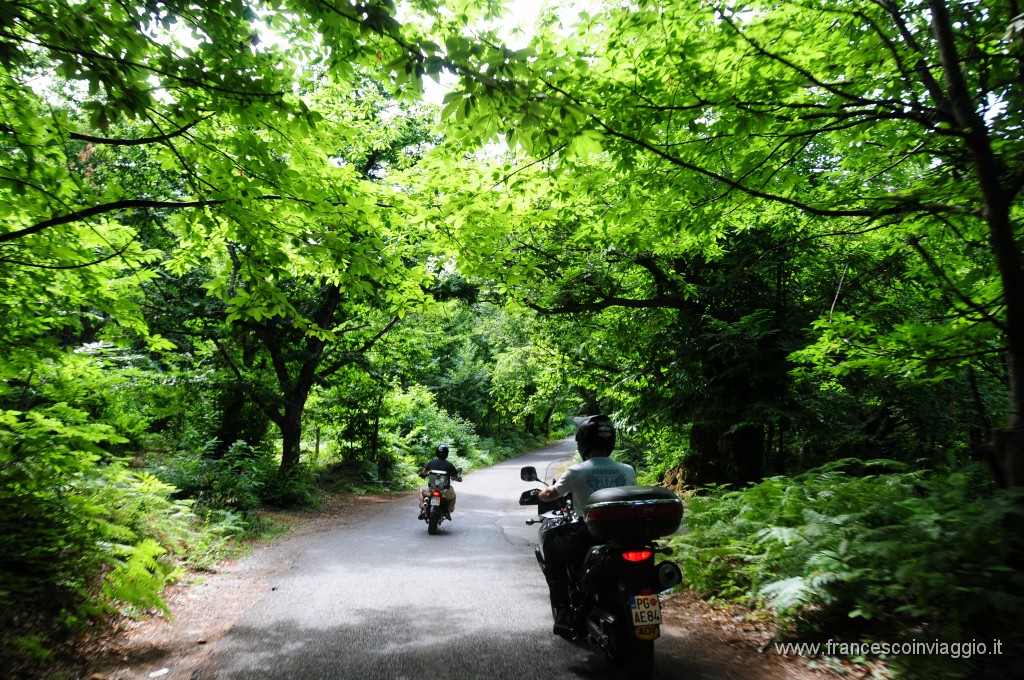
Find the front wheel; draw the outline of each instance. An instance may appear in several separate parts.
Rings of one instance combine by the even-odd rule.
[[[431,506],[428,517],[428,534],[433,535],[437,533],[438,527],[441,517],[441,509],[437,506]]]

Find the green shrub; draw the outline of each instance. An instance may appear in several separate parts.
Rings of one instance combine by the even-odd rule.
[[[0,666],[12,670],[47,658],[49,643],[113,611],[129,614],[166,609],[160,595],[165,585],[179,577],[184,567],[206,567],[226,553],[231,539],[245,530],[238,513],[227,511],[198,516],[191,501],[175,498],[176,489],[149,473],[129,468],[106,449],[123,441],[109,425],[92,422],[88,413],[62,403],[23,412],[9,410],[0,413],[0,648]]]
[[[284,496],[288,480],[278,480],[278,461],[276,455],[265,448],[255,448],[242,441],[234,442],[223,455],[215,455],[216,440],[208,440],[199,449],[188,451],[181,451],[154,470],[155,474],[167,483],[177,488],[182,496],[194,499],[202,505],[212,508],[231,508],[248,513],[258,507],[267,495]]]
[[[122,472],[100,464],[106,453],[102,445],[121,441],[109,427],[89,422],[88,414],[62,403],[28,412],[7,411],[0,414],[0,585],[0,612],[11,612],[15,603],[37,603],[55,615],[72,609],[93,602],[90,591],[102,570],[118,558],[118,549],[111,546],[130,544],[135,535],[131,528],[117,522],[96,492],[118,482]],[[5,615],[0,627],[10,622]]]
[[[315,473],[306,465],[299,463],[286,470],[277,469],[261,488],[260,498],[263,503],[278,507],[314,507],[317,503],[317,489]]]
[[[433,456],[436,446],[443,443],[449,446],[452,462],[466,471],[488,461],[479,447],[479,440],[472,424],[457,416],[453,416],[437,405],[435,397],[428,388],[414,384],[407,389],[394,391],[386,398],[381,427],[396,459],[401,459],[416,471]]]
[[[683,571],[691,587],[706,594],[759,601],[776,610],[782,622],[804,636],[822,635],[895,640],[923,639],[953,642],[1001,638],[1011,647],[1019,642],[1016,621],[1024,601],[1021,574],[1008,566],[1021,555],[1021,538],[1008,528],[1021,521],[1021,495],[991,488],[983,471],[974,467],[944,472],[907,471],[891,461],[842,461],[793,478],[776,477],[738,492],[718,489],[688,499],[686,533],[677,539]]]

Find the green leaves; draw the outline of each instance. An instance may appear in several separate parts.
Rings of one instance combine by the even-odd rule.
[[[108,595],[151,604],[174,548],[126,518],[104,515],[99,479],[123,498],[163,498],[165,489],[138,489],[112,465],[112,451],[177,448],[205,454],[179,476],[224,502],[250,508],[272,486],[261,476],[268,452],[230,448],[279,424],[289,466],[304,454],[301,424],[307,397],[320,404],[341,379],[361,396],[329,412],[349,428],[338,436],[384,476],[427,436],[404,421],[423,416],[437,432],[472,442],[470,425],[549,432],[563,411],[613,409],[636,459],[691,482],[751,480],[843,456],[925,458],[931,466],[979,441],[1001,411],[1002,350],[1016,293],[993,259],[992,217],[1002,208],[1013,244],[1021,173],[1018,51],[996,4],[952,5],[952,43],[939,45],[935,13],[916,3],[895,8],[870,2],[709,4],[686,0],[588,8],[574,28],[551,13],[542,18],[531,46],[517,51],[465,26],[489,18],[494,2],[413,3],[426,12],[400,25],[391,2],[325,5],[314,0],[161,5],[90,1],[22,4],[1,10],[0,129],[0,399],[12,486],[43,521],[47,545],[103,543],[86,567],[115,569]],[[871,532],[881,525],[834,498],[856,488],[909,532],[912,542],[937,542],[947,527],[920,507],[896,509],[879,484],[831,479],[765,482],[733,509],[741,527],[716,523],[720,543],[702,546],[716,579],[752,578],[784,610],[869,583],[853,612],[876,618],[893,585],[873,581],[878,556],[899,551]],[[448,68],[463,79],[445,98],[443,140],[434,110],[411,105],[424,77]],[[71,489],[89,522],[59,534],[64,499],[49,488]],[[379,418],[403,429],[392,452],[377,450]],[[187,406],[174,390],[202,395],[201,405]],[[473,302],[473,309],[431,299],[448,295]],[[483,301],[509,303],[502,313],[480,307]]]
[[[168,398],[179,389],[202,395],[215,368],[202,338],[215,336],[225,356],[242,366],[230,381],[253,376],[251,390],[271,411],[284,400],[266,389],[274,373],[263,356],[254,367],[250,334],[257,328],[274,330],[288,345],[282,355],[282,391],[306,359],[333,342],[323,374],[338,368],[332,363],[371,345],[391,320],[426,305],[424,251],[405,224],[411,210],[401,199],[398,172],[410,166],[430,142],[431,113],[400,106],[370,77],[378,63],[391,63],[396,73],[377,75],[415,90],[421,74],[387,3],[327,14],[319,3],[295,2],[272,7],[236,0],[202,5],[87,2],[27,3],[1,9],[0,144],[0,390],[0,523],[4,532],[0,601],[4,613],[50,600],[56,609],[96,615],[112,601],[141,610],[163,607],[158,594],[186,552],[207,564],[223,546],[222,534],[197,532],[190,506],[169,499],[172,489],[123,470],[114,455],[126,450],[140,459],[188,437],[231,431],[210,425],[229,406]],[[221,476],[237,483],[215,491],[248,509],[266,495],[294,501],[302,488],[295,480],[243,489],[246,457]],[[328,52],[339,69],[330,78],[323,71]],[[272,473],[279,461],[271,455],[264,459]],[[263,434],[255,424],[236,432]],[[264,32],[271,23],[283,40]]]
[[[162,563],[157,558],[167,553],[166,549],[153,539],[146,539],[137,544],[118,546],[117,551],[123,553],[104,583],[104,595],[111,600],[129,603],[143,611],[156,608],[169,615],[169,609],[159,595],[166,583],[175,579],[178,571]]]
[[[1018,513],[1013,494],[991,490],[976,467],[937,473],[884,471],[899,466],[882,460],[851,466],[849,461],[792,478],[775,477],[744,490],[689,497],[687,505],[687,534],[677,540],[691,585],[705,592],[755,599],[763,598],[783,619],[808,635],[839,635],[840,627],[855,638],[884,629],[897,638],[916,635],[924,625],[937,639],[956,641],[964,632],[996,621],[996,630],[1007,630],[1021,584],[1003,568],[1003,558],[1018,539],[1007,532],[1005,521]],[[1007,605],[993,608],[977,598],[978,592],[1001,591]],[[865,626],[864,631],[851,627],[842,619],[857,619]],[[908,658],[897,663],[914,665],[919,662]]]

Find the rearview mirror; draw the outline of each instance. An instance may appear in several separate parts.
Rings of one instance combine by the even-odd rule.
[[[530,482],[539,481],[536,470],[533,466],[527,466],[522,468],[521,469],[521,480]]]

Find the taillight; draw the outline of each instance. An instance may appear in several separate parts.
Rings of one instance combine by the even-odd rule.
[[[642,562],[651,558],[654,553],[651,551],[630,551],[622,553],[622,557],[626,560],[632,562]]]
[[[440,497],[441,495],[440,491],[436,491],[436,490],[432,492],[432,496],[435,497]]]

